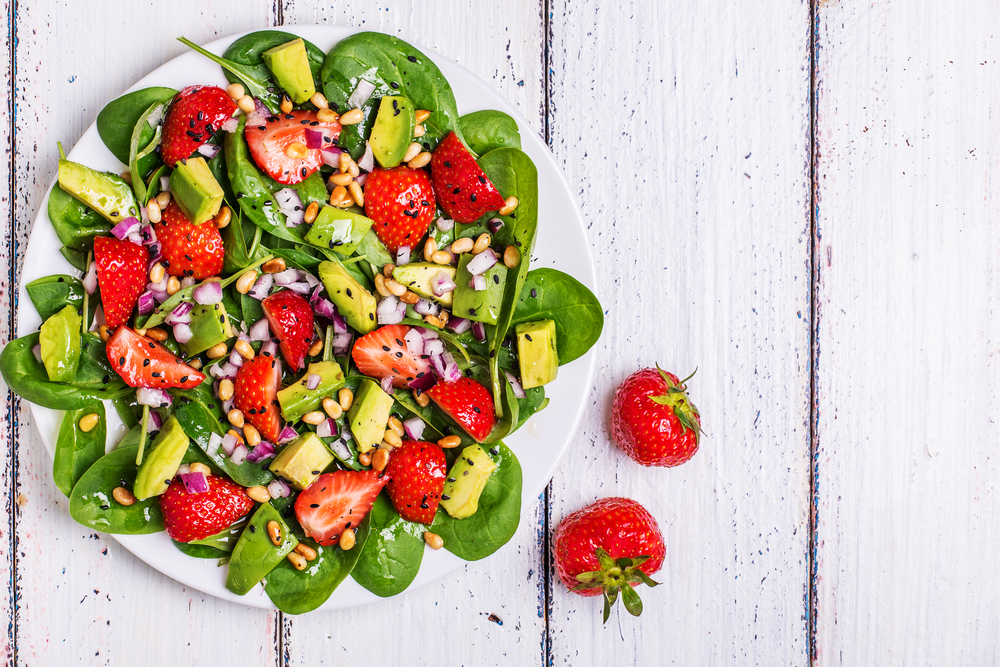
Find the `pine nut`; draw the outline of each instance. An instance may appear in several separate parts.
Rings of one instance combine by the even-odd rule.
[[[207,356],[211,359],[216,359],[226,355],[228,353],[228,349],[225,343],[224,342],[216,344],[207,351]]]
[[[418,138],[423,136],[426,134],[426,130],[422,124],[417,124],[414,129],[414,136]]]
[[[330,205],[340,208],[346,208],[353,204],[353,200],[349,196],[347,189],[343,186],[336,186],[331,193],[329,201]]]
[[[171,193],[168,191],[163,191],[156,195],[155,199],[156,199],[161,209],[161,211],[168,206],[171,200]]]
[[[414,159],[417,155],[421,153],[423,147],[417,142],[412,142],[408,147],[402,161],[407,163]]]
[[[151,224],[156,224],[162,221],[162,212],[158,201],[154,198],[148,201],[146,205],[147,216]],[[152,282],[158,282],[157,280]]]
[[[268,490],[265,486],[253,486],[245,489],[247,496],[253,500],[260,503],[265,503],[270,501],[270,494]]]
[[[196,357],[191,359],[186,362],[190,367],[197,370],[202,367],[202,361]]]
[[[386,280],[385,281],[385,287],[393,296],[400,297],[407,292],[407,288],[398,282],[391,278]]]
[[[285,271],[287,267],[284,259],[279,257],[268,261],[263,264],[261,268],[265,273],[279,273]]]
[[[423,533],[423,535],[426,544],[430,547],[435,550],[440,550],[443,546],[443,539],[438,535],[429,531]]]
[[[253,98],[249,95],[245,95],[240,98],[237,104],[240,110],[244,111],[246,113],[252,113],[255,109],[255,103]]]
[[[396,267],[395,264],[389,263],[383,266],[383,274],[386,279],[393,278],[393,273]]]
[[[339,119],[339,115],[334,111],[325,107],[317,112],[317,120],[324,123],[337,123]]]
[[[357,178],[360,174],[360,169],[356,162],[348,155],[348,172],[352,177]]]
[[[430,325],[438,328],[442,328],[442,322],[437,316],[429,315],[424,316],[423,320]]]
[[[272,520],[267,523],[267,531],[272,544],[279,547],[283,541],[283,537],[281,533],[281,527],[277,521]]]
[[[509,269],[515,268],[520,264],[521,258],[520,254],[517,248],[512,245],[508,245],[505,249],[503,256],[504,265]]]
[[[431,261],[437,264],[442,265],[447,265],[451,263],[452,255],[446,251],[440,250],[434,252],[431,257]]]
[[[400,437],[392,428],[386,429],[383,436],[383,440],[394,448],[401,446],[402,442]]]
[[[285,154],[289,157],[296,159],[303,159],[307,157],[309,153],[307,147],[303,144],[299,142],[292,142],[286,147]]]
[[[437,244],[434,238],[429,237],[425,243],[423,253],[425,261],[432,262],[432,256],[437,250]]]
[[[438,318],[441,324],[440,328],[444,328],[447,323],[449,319],[449,312],[446,310],[442,310],[439,315]]]
[[[159,342],[163,342],[167,340],[168,336],[167,332],[157,327],[155,328],[151,328],[146,331],[146,335],[150,338]]]
[[[301,555],[307,561],[314,561],[317,557],[317,552],[312,548],[301,542],[295,547],[294,551]]]
[[[476,240],[472,250],[473,254],[479,254],[485,251],[489,247],[491,240],[490,234],[483,232]]]
[[[444,449],[448,449],[456,447],[461,444],[461,438],[456,435],[450,435],[444,437],[437,441],[437,443],[440,447]]]
[[[329,180],[334,183],[335,186],[342,186],[346,187],[348,185],[353,181],[353,177],[348,173],[336,173],[331,176]]]
[[[234,101],[239,101],[245,94],[245,90],[243,85],[239,83],[231,83],[227,88],[227,93],[230,98]]]
[[[315,220],[318,214],[319,208],[319,203],[316,201],[312,201],[307,207],[304,214],[304,222],[308,224],[312,224]]]
[[[323,350],[324,342],[322,338],[318,338],[310,347],[307,352],[309,356],[316,356],[320,354]]]
[[[415,401],[422,407],[427,407],[430,402],[430,398],[425,393],[418,390],[413,390],[413,396]]]
[[[328,99],[320,92],[316,92],[311,96],[310,101],[317,109],[329,109]]]
[[[352,160],[351,156],[345,152],[341,152],[338,158],[338,165],[340,173],[348,173],[350,164]]]
[[[405,430],[401,422],[396,416],[390,416],[388,423],[389,428],[391,429],[400,437],[404,436]]]
[[[363,466],[367,466],[371,465],[371,456],[367,453],[363,453],[358,456],[359,463]]]
[[[287,114],[291,112],[293,108],[293,104],[287,95],[283,95],[282,100],[279,106],[280,110],[284,113]]]
[[[246,442],[250,447],[255,447],[261,443],[261,437],[259,432],[252,424],[245,424],[243,431]]]
[[[131,171],[127,170],[120,173],[120,177],[127,183],[131,185],[132,181]]]
[[[377,292],[383,297],[387,297],[391,295],[391,294],[386,287],[385,283],[385,279],[382,274],[375,274],[375,287]]]
[[[514,196],[509,196],[505,201],[505,206],[498,211],[499,215],[507,216],[511,214],[517,207],[519,203],[518,199]]]
[[[372,460],[371,462],[372,468],[380,472],[384,470],[388,464],[389,454],[387,450],[379,448],[371,454]]]
[[[464,237],[454,241],[451,245],[451,252],[455,254],[462,254],[471,251],[474,245],[474,240],[468,237]]]
[[[175,276],[170,276],[167,282],[167,292],[169,295],[173,295],[181,289],[180,280]]]
[[[231,379],[225,378],[219,382],[218,396],[220,400],[225,401],[232,399],[234,392],[234,385]]]
[[[347,187],[352,199],[353,199],[355,204],[360,207],[364,207],[364,203],[365,201],[363,191],[361,185],[355,181],[352,181]]]
[[[87,433],[93,430],[98,424],[100,419],[98,414],[94,413],[90,413],[80,418],[78,425],[81,431]]]
[[[240,409],[233,408],[228,412],[227,417],[228,420],[231,425],[237,428],[243,428],[245,421],[244,413]]]
[[[418,125],[424,123],[431,114],[431,112],[427,110],[417,110],[415,114],[415,121]]]
[[[117,503],[123,506],[130,506],[136,502],[136,497],[126,488],[119,486],[114,489],[112,493],[113,497]]]
[[[345,411],[349,410],[353,406],[354,395],[352,390],[348,387],[344,387],[338,391],[338,401],[342,409]]]
[[[228,429],[227,435],[233,436],[236,440],[238,444],[244,444],[244,440],[241,434],[236,431],[232,429]]]
[[[104,342],[108,342],[110,336],[108,326],[102,323],[99,327],[99,333],[100,337]]]
[[[400,297],[399,295],[399,300],[404,303],[410,305],[414,305],[420,301],[420,297],[411,291],[407,290]]]
[[[431,157],[431,152],[423,151],[407,163],[407,166],[411,169],[419,169],[429,164]]]
[[[317,425],[326,420],[326,416],[323,412],[316,410],[304,414],[300,419],[304,422],[311,425]]]
[[[237,340],[234,347],[238,354],[246,360],[251,360],[254,358],[255,354],[254,350],[250,343],[244,340]]]
[[[251,290],[257,279],[257,273],[253,270],[245,272],[237,281],[236,286],[237,291],[241,294],[246,294]]]
[[[329,397],[323,399],[322,404],[323,409],[330,418],[339,419],[343,414],[343,410],[340,404],[336,401]]]
[[[222,206],[219,212],[214,219],[215,224],[218,229],[222,229],[226,227],[230,224],[232,215],[231,209],[227,206]]]
[[[353,109],[340,116],[340,120],[339,121],[342,126],[354,125],[360,123],[363,119],[363,113],[361,109]]]
[[[340,537],[338,543],[342,550],[347,551],[351,550],[356,545],[356,536],[353,529],[348,528],[344,530],[343,534]]]
[[[211,468],[205,464],[198,462],[194,462],[189,465],[189,472],[193,473],[197,473],[199,472],[207,476],[211,475]]]
[[[300,554],[293,550],[286,555],[287,560],[291,563],[296,570],[301,571],[305,570],[308,565],[304,557]]]
[[[150,270],[149,277],[149,281],[152,283],[159,283],[163,278],[165,274],[165,270],[161,263],[156,262]]]

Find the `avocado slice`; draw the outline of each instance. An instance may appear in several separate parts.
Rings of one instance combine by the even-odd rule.
[[[372,219],[351,211],[330,206],[324,206],[321,210],[305,237],[307,242],[318,247],[329,248],[341,255],[349,256],[353,254],[359,244],[373,224]]]
[[[385,392],[378,383],[368,379],[362,379],[358,388],[355,392],[354,402],[347,414],[351,432],[359,452],[363,453],[371,450],[377,444],[382,441],[394,401],[392,397]]]
[[[362,286],[339,261],[324,261],[319,264],[319,276],[332,300],[340,313],[351,327],[363,334],[373,331],[377,326],[375,312],[377,303],[375,297]]]
[[[81,353],[81,336],[82,318],[73,306],[68,305],[52,315],[42,324],[39,337],[40,353],[49,380],[53,382],[71,382],[75,379]]]
[[[281,410],[282,415],[286,421],[294,422],[308,412],[319,409],[323,399],[330,396],[345,384],[345,378],[340,366],[336,361],[320,361],[310,363],[308,369],[301,379],[278,392],[277,397]],[[311,390],[307,387],[309,375],[318,375],[320,379],[319,383],[315,389]]]
[[[398,266],[393,273],[393,278],[421,297],[431,300],[447,308],[452,308],[454,297],[454,292],[447,292],[441,296],[435,295],[432,288],[432,279],[440,273],[444,274],[454,282],[456,278],[457,271],[456,267],[425,262],[421,262]]]
[[[191,356],[205,351],[219,343],[227,340],[235,335],[226,310],[222,303],[205,305],[195,304],[191,312],[192,320],[190,326],[192,333],[192,337],[184,347],[186,356]]]
[[[460,256],[457,274],[455,280],[457,286],[454,292],[454,303],[452,311],[455,316],[488,324],[496,324],[499,316],[504,294],[507,271],[506,265],[499,261],[484,274],[487,286],[485,290],[478,291],[469,286],[473,276],[466,268],[474,256],[467,253]]]
[[[94,170],[81,164],[61,159],[58,166],[58,181],[61,188],[73,197],[98,213],[112,223],[117,223],[127,217],[139,217],[140,212],[134,193],[125,181],[119,176]]]
[[[415,108],[411,101],[402,96],[386,96],[381,99],[378,113],[369,140],[374,157],[383,168],[391,168],[400,164],[412,140],[415,126]]]
[[[320,438],[314,432],[307,432],[286,445],[275,458],[269,467],[274,474],[286,479],[299,490],[304,490],[333,462],[334,458]]]
[[[277,83],[288,95],[291,100],[297,104],[301,104],[309,100],[316,92],[315,86],[303,38],[298,38],[291,41],[272,48],[262,53],[261,57]]]
[[[160,430],[152,444],[152,450],[148,452],[138,470],[133,490],[135,497],[140,500],[164,494],[181,464],[189,444],[189,439],[175,416],[171,415]]]
[[[172,196],[184,214],[192,224],[201,224],[214,218],[221,208],[224,192],[202,156],[179,161],[169,179]]]
[[[246,528],[241,534],[231,553],[226,581],[226,588],[238,595],[245,595],[272,570],[298,545],[298,541],[278,511],[268,502],[261,505],[254,514]],[[282,540],[278,547],[271,543],[267,527],[271,520],[278,523]]]
[[[450,470],[442,491],[440,504],[453,518],[463,519],[473,515],[478,509],[479,499],[491,474],[497,468],[496,464],[479,445],[470,445],[464,449]]]
[[[541,320],[539,321],[519,323],[516,327],[521,382],[524,389],[545,385],[556,378],[559,366],[556,344],[556,329],[554,320]]]

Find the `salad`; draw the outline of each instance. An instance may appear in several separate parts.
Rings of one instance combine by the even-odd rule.
[[[53,477],[77,522],[105,533],[146,534],[165,530],[181,553],[227,565],[226,588],[242,596],[260,584],[277,609],[300,614],[321,606],[348,575],[379,597],[395,595],[412,583],[428,545],[474,561],[490,555],[509,540],[520,522],[521,464],[502,441],[546,405],[545,386],[597,341],[604,313],[590,290],[555,268],[529,268],[538,221],[538,177],[511,117],[498,110],[459,115],[450,85],[429,58],[396,37],[362,32],[340,41],[328,53],[291,34],[269,29],[238,38],[221,57],[180,40],[223,68],[230,85],[139,89],[109,103],[96,122],[104,145],[127,167],[119,174],[101,172],[63,158],[46,206],[65,258],[80,274],[47,276],[25,286],[43,322],[38,332],[13,340],[0,354],[0,372],[12,390],[37,405],[65,411],[54,451]],[[130,432],[106,454],[108,410],[114,410]]]

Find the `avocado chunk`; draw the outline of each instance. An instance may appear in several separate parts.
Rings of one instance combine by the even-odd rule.
[[[264,51],[261,55],[264,62],[278,84],[288,95],[291,100],[297,104],[301,104],[309,100],[316,92],[314,81],[303,39],[299,38]]]
[[[470,445],[464,449],[450,470],[443,489],[440,504],[453,518],[463,519],[473,515],[478,509],[479,499],[491,474],[498,467],[485,451],[478,445]]]
[[[338,253],[347,256],[352,254],[373,224],[373,220],[369,218],[349,210],[341,209],[331,206],[324,206],[320,211],[312,226],[304,238],[307,242],[318,247],[329,248]]]
[[[298,541],[278,511],[269,503],[263,503],[254,514],[233,548],[229,564],[225,587],[237,595],[245,595],[272,570],[298,545]],[[280,530],[281,542],[277,547],[271,542],[267,527],[271,521],[277,522]]]
[[[222,303],[204,305],[196,303],[191,312],[192,321],[190,325],[192,336],[188,343],[183,346],[187,357],[205,351],[219,343],[227,340],[235,335],[225,308]]]
[[[138,204],[131,189],[123,179],[116,175],[97,171],[83,165],[61,158],[58,168],[58,181],[61,188],[77,200],[88,206],[112,223],[117,223],[127,217],[139,217],[140,213]]]
[[[558,370],[558,358],[556,344],[556,328],[553,320],[542,320],[531,322],[525,322],[516,325],[521,382],[524,389],[545,385],[556,378]]]
[[[172,196],[188,220],[193,224],[201,224],[210,220],[218,214],[225,194],[202,156],[179,161],[169,179]]]
[[[507,267],[500,261],[483,274],[487,285],[485,290],[477,291],[470,286],[473,276],[466,268],[474,256],[468,253],[460,256],[457,274],[455,280],[457,286],[454,293],[453,315],[487,324],[497,324],[503,299],[507,274]]]
[[[189,444],[189,439],[175,416],[171,415],[160,430],[152,444],[152,450],[148,452],[138,470],[133,491],[138,500],[161,495],[166,491],[181,464]]]
[[[307,371],[300,380],[279,391],[277,397],[284,420],[293,422],[299,419],[308,412],[319,409],[323,399],[330,396],[345,384],[345,377],[337,361],[320,361],[310,363]],[[311,375],[319,376],[319,384],[312,390],[308,389],[308,380]]]
[[[355,393],[354,403],[347,413],[350,429],[359,452],[363,453],[369,451],[377,444],[382,441],[394,401],[392,397],[385,392],[378,383],[368,379],[363,379]]]
[[[373,126],[369,141],[374,157],[383,168],[391,168],[400,164],[412,140],[415,126],[415,107],[407,98],[400,96],[386,96],[381,99],[378,113]]]
[[[449,309],[453,305],[454,291],[447,292],[440,296],[435,295],[432,287],[433,281],[438,274],[442,274],[454,282],[456,278],[457,271],[456,267],[425,262],[421,262],[398,266],[393,273],[393,278],[421,297],[431,300]]]
[[[348,325],[363,334],[373,331],[377,326],[375,314],[376,306],[376,300],[339,261],[324,261],[319,264],[319,276],[338,311],[345,319]]]
[[[268,467],[274,474],[286,479],[299,490],[304,490],[333,462],[334,458],[320,438],[314,432],[309,432],[300,436],[285,446]]]
[[[81,335],[82,319],[73,306],[68,305],[52,315],[42,324],[39,339],[41,359],[50,381],[57,382],[70,382],[75,379],[81,353]]]

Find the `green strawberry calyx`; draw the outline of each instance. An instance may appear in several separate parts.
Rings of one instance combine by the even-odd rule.
[[[603,622],[608,622],[612,606],[616,603],[620,592],[626,610],[633,616],[639,616],[642,611],[642,603],[638,594],[632,587],[632,582],[640,582],[652,587],[660,585],[638,568],[651,557],[647,555],[632,558],[626,557],[614,559],[602,548],[597,548],[595,554],[600,565],[600,569],[579,574],[575,577],[580,583],[572,590],[602,589],[604,601]]]
[[[648,397],[654,402],[671,408],[683,428],[695,432],[696,445],[701,436],[702,430],[699,420],[699,412],[697,408],[688,398],[686,392],[686,382],[696,374],[697,368],[685,379],[675,383],[669,374],[661,369],[657,364],[657,369],[667,387],[666,394]]]

